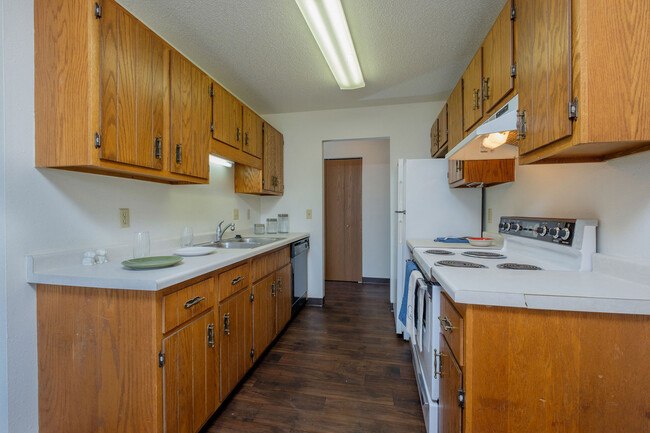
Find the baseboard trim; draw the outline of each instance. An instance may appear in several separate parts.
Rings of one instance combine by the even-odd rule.
[[[306,305],[308,306],[315,307],[322,307],[324,306],[325,298],[308,298],[307,301]]]
[[[363,277],[362,281],[363,283],[382,284],[390,284],[390,279],[388,278],[381,278],[367,277]]]

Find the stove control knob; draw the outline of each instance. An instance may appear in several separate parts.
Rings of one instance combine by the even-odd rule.
[[[544,225],[545,226],[540,226],[535,229],[535,233],[536,233],[541,236],[545,236],[548,232],[548,227]]]
[[[504,231],[510,231],[511,227],[511,223],[507,222],[504,225]]]
[[[560,229],[558,235],[562,240],[567,240],[570,236],[571,233],[570,232],[569,228],[562,228],[564,229]]]
[[[560,236],[560,227],[554,227],[549,230],[549,234],[555,239],[558,239]]]
[[[521,225],[517,223],[514,223],[512,226],[512,230],[516,232],[520,231],[521,229]]]

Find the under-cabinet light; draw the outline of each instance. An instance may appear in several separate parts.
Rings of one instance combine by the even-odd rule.
[[[492,133],[486,136],[483,141],[482,144],[485,148],[490,149],[495,149],[502,145],[506,143],[508,139],[509,131],[499,132]]]
[[[216,156],[211,154],[209,156],[209,162],[213,164],[219,165],[227,167],[232,167],[234,163],[230,161]]]
[[[365,84],[343,9],[340,0],[295,0],[301,11],[341,90],[363,88]]]

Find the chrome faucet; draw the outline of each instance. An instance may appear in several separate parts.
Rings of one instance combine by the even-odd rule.
[[[235,230],[235,222],[231,223],[224,228],[222,230],[222,224],[225,222],[222,220],[218,225],[216,231],[216,242],[220,242],[222,239],[223,234],[230,228],[231,232]]]

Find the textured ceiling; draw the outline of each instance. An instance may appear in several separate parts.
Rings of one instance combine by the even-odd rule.
[[[264,114],[358,107],[399,103],[442,100],[448,96],[502,8],[506,0],[342,0],[366,83],[363,89],[341,91],[338,87],[294,0],[117,0],[125,7],[258,113]]]

